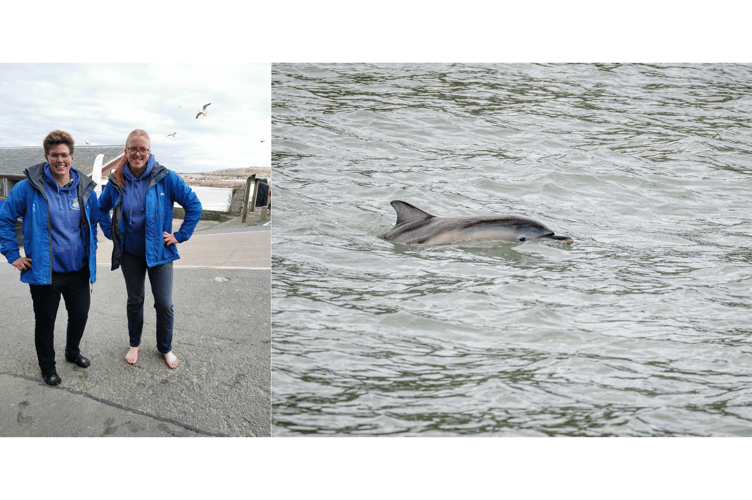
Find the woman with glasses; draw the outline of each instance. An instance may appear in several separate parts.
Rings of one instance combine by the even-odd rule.
[[[91,286],[96,280],[96,255],[97,243],[96,226],[98,219],[97,197],[94,191],[95,183],[72,167],[74,156],[74,139],[66,132],[57,130],[48,134],[43,143],[46,162],[25,169],[26,178],[14,187],[0,210],[0,250],[10,263],[20,271],[21,282],[29,283],[35,317],[35,346],[43,380],[50,385],[58,385],[62,381],[56,370],[54,343],[54,327],[61,294],[64,300],[68,315],[65,359],[83,368],[89,367],[90,361],[80,353],[80,343],[87,321],[91,297]],[[18,217],[22,217],[23,246],[25,257],[21,256],[15,230]]]
[[[128,363],[136,365],[143,326],[143,313],[145,290],[145,278],[147,273],[155,303],[157,348],[170,368],[177,367],[179,360],[172,352],[173,315],[172,292],[173,261],[179,258],[176,245],[189,239],[201,216],[202,208],[197,197],[180,176],[156,162],[150,151],[150,137],[144,130],[137,129],[130,133],[126,141],[125,156],[112,174],[99,199],[100,225],[105,236],[113,241],[112,271],[121,266],[127,290],[127,313],[130,348],[125,358]],[[176,201],[184,208],[185,216],[179,230],[172,235],[173,205]],[[114,213],[110,221],[110,209]]]

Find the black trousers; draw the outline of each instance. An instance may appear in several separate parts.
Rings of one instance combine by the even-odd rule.
[[[54,328],[61,295],[63,297],[68,315],[67,333],[65,355],[69,359],[75,359],[80,353],[79,346],[87,322],[91,299],[88,263],[82,270],[68,273],[52,273],[52,283],[48,285],[30,285],[30,289],[35,316],[35,344],[39,363],[43,376],[55,371]]]

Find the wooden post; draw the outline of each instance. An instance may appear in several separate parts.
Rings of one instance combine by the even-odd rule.
[[[248,211],[248,205],[251,185],[252,181],[255,185],[255,173],[248,178],[246,182],[246,186],[244,196],[243,206],[242,213],[242,222],[245,223],[247,219]],[[255,205],[255,194],[253,200]]]

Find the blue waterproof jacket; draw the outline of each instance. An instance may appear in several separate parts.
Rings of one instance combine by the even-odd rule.
[[[186,213],[181,227],[174,235],[178,243],[188,240],[192,234],[201,217],[202,209],[200,201],[196,195],[178,174],[155,162],[151,172],[146,198],[145,240],[146,238],[145,254],[147,266],[152,267],[174,261],[180,258],[175,245],[165,246],[162,232],[172,233],[173,207],[175,202],[181,205]],[[99,199],[99,223],[104,235],[113,241],[112,270],[117,269],[120,265],[124,248],[125,224],[122,214],[122,204],[124,188],[112,174]],[[114,211],[110,219],[110,210]],[[112,226],[118,229],[112,231]]]
[[[25,169],[26,179],[18,183],[11,191],[5,203],[0,206],[0,251],[7,259],[10,264],[21,257],[20,250],[15,231],[17,218],[22,217],[23,244],[26,257],[32,259],[32,269],[21,272],[20,278],[22,282],[35,285],[52,284],[52,239],[47,199],[45,193],[44,162]],[[81,227],[88,263],[91,283],[96,282],[96,264],[97,234],[96,225],[99,219],[97,197],[94,191],[95,183],[79,172],[78,197],[82,216]]]

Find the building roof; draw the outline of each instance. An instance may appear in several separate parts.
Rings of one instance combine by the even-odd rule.
[[[24,178],[24,170],[29,167],[45,161],[44,156],[44,149],[41,145],[37,147],[0,147],[0,177]],[[99,146],[85,145],[76,145],[74,151],[74,160],[72,166],[87,176],[91,176],[96,155],[104,154],[103,167],[124,154],[124,145]],[[109,173],[104,177],[108,177]]]

